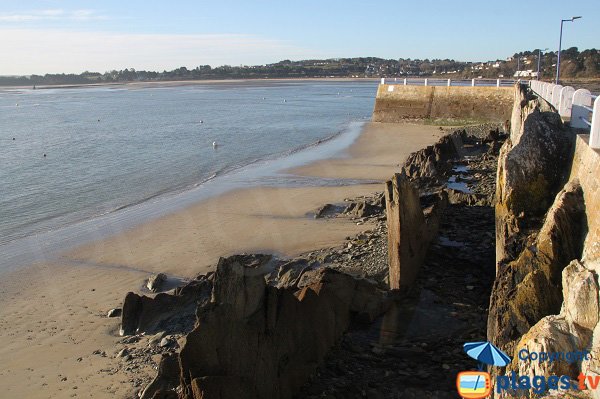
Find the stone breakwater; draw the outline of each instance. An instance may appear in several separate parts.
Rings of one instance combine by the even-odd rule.
[[[329,396],[342,398],[385,397],[454,397],[456,371],[471,368],[471,361],[460,351],[463,342],[485,336],[486,311],[494,273],[493,219],[492,202],[498,151],[505,137],[495,125],[455,131],[436,144],[411,155],[394,180],[405,186],[396,193],[398,205],[409,194],[414,201],[401,212],[411,217],[390,221],[383,193],[346,200],[344,204],[326,204],[314,212],[315,218],[348,218],[356,223],[376,226],[351,238],[341,247],[310,252],[298,258],[284,260],[268,255],[241,255],[220,259],[215,272],[200,276],[181,287],[168,291],[169,278],[152,278],[152,289],[160,293],[149,295],[127,294],[122,307],[121,332],[124,336],[118,349],[123,368],[110,372],[125,373],[142,398],[280,398]],[[395,241],[404,254],[415,243],[408,239],[416,228],[428,233],[414,258],[401,257],[390,269],[390,262],[400,254],[388,251],[390,230],[397,230]],[[145,371],[155,363],[158,371],[150,382]],[[439,383],[433,387],[425,382],[436,375]]]

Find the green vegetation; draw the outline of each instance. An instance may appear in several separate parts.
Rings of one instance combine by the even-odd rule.
[[[421,60],[417,59],[384,59],[373,57],[367,57],[296,61],[284,60],[273,64],[253,66],[232,66],[226,65],[213,68],[207,64],[191,69],[181,67],[171,71],[156,72],[152,71],[137,71],[132,68],[102,73],[86,71],[80,74],[54,74],[23,76],[0,76],[0,85],[18,85],[22,86],[43,85],[58,85],[150,81],[203,80],[212,79],[249,79],[282,78],[357,77],[429,77],[446,79],[495,78],[512,78],[517,70],[521,70],[524,78],[537,71],[538,50],[517,53],[507,59],[479,63],[463,62],[446,59]],[[562,51],[561,60],[561,75],[564,79],[583,78],[600,78],[600,52],[594,48],[580,52],[574,47]],[[551,78],[555,74],[556,52],[543,53],[541,60],[541,78]]]

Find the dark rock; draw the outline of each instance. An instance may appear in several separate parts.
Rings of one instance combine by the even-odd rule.
[[[152,333],[163,330],[182,329],[191,329],[195,319],[194,315],[197,304],[209,300],[212,288],[212,284],[208,278],[201,278],[192,281],[186,285],[175,289],[174,294],[161,293],[153,297],[141,296],[131,292],[126,295],[123,306],[120,335],[133,335],[141,332]]]
[[[534,241],[526,247],[516,260],[505,265],[500,265],[492,293],[488,323],[488,338],[511,355],[517,341],[536,323],[544,316],[559,313],[562,302],[561,272],[573,260],[581,257],[584,235],[583,227],[584,225],[585,209],[581,187],[574,183],[569,183],[557,196],[547,215],[543,226]]]
[[[178,361],[178,356],[175,354],[168,353],[162,355],[157,374],[150,384],[144,389],[140,395],[140,399],[171,398],[171,392],[175,393],[174,389],[178,386],[179,383],[180,369]]]
[[[167,276],[163,273],[159,273],[155,275],[153,275],[149,278],[146,285],[148,289],[152,292],[156,292],[161,291],[163,286],[166,282],[167,280]]]
[[[516,101],[511,122],[512,128],[510,137],[500,151],[497,177],[496,208],[497,244],[496,242],[497,264],[515,259],[522,250],[529,232],[541,227],[541,219],[548,209],[564,183],[566,172],[568,174],[573,135],[564,128],[559,116],[545,105],[532,97],[525,87],[517,86],[516,96],[522,101]]]
[[[212,302],[199,307],[197,312],[198,322],[196,328],[188,334],[180,354],[182,398],[222,397],[227,398],[240,394],[234,387],[243,387],[245,392],[257,392],[250,397],[290,398],[313,372],[330,348],[348,327],[353,315],[370,320],[383,311],[384,303],[382,294],[375,286],[330,269],[306,272],[302,275],[306,285],[299,289],[293,287],[280,289],[267,285],[264,277],[233,259],[220,259],[215,276]]]

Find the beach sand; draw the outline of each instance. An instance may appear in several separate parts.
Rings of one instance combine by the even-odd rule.
[[[244,252],[266,252],[292,256],[320,248],[341,245],[346,237],[369,229],[370,225],[359,225],[347,219],[316,220],[309,214],[324,203],[342,203],[344,198],[383,191],[383,185],[379,183],[333,187],[270,188],[264,187],[236,190],[130,229],[111,237],[76,248],[44,263],[21,268],[0,277],[0,391],[2,397],[19,398],[83,397],[102,398],[132,397],[136,389],[119,369],[125,365],[116,355],[119,320],[106,318],[106,311],[119,306],[128,291],[140,291],[145,280],[151,273],[163,272],[186,279],[211,270],[219,257]],[[410,153],[433,143],[444,133],[436,127],[420,125],[371,123],[366,125],[359,139],[341,156],[295,169],[288,172],[303,175],[343,178],[370,179],[382,182],[396,171]],[[106,352],[104,357],[94,351]],[[142,370],[153,375],[153,370]]]

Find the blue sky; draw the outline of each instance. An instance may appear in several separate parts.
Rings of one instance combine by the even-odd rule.
[[[0,75],[57,72],[103,71],[130,67],[153,70],[172,69],[180,66],[193,67],[203,64],[218,65],[261,64],[291,59],[373,56],[388,58],[451,58],[467,61],[481,61],[505,58],[517,51],[538,48],[557,49],[561,18],[582,15],[583,19],[566,24],[562,47],[600,48],[600,0],[557,1],[553,0],[503,1],[377,1],[254,1],[228,0],[194,1],[56,0],[18,1],[0,0]]]

